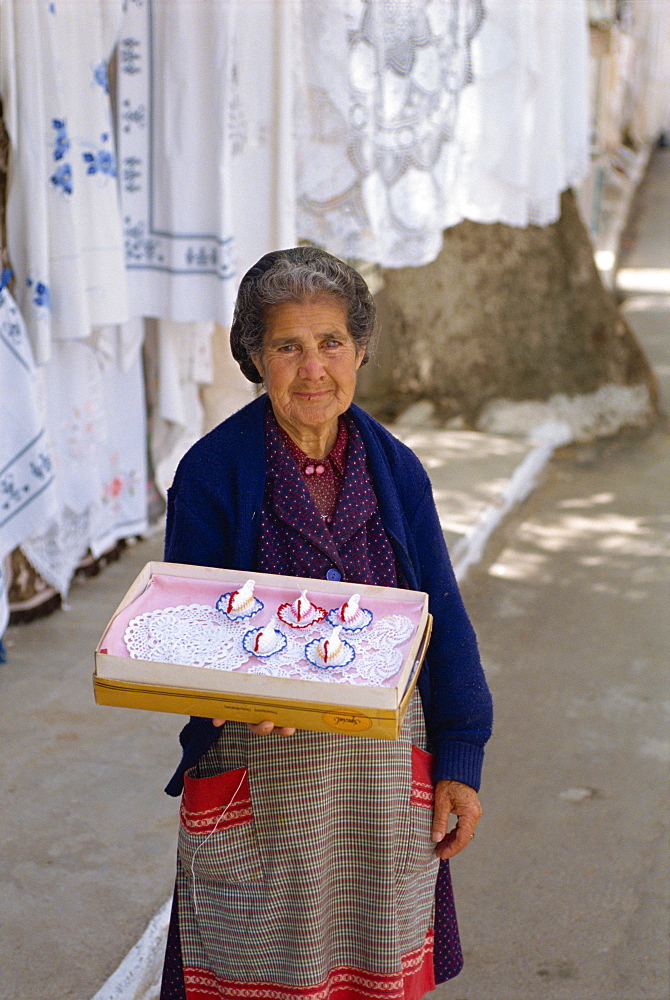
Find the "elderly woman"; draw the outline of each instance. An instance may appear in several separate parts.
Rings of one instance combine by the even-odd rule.
[[[482,812],[477,795],[485,743],[491,732],[491,703],[475,640],[448,557],[427,476],[413,453],[352,402],[359,367],[365,362],[375,323],[374,302],[360,274],[337,259],[315,248],[296,248],[267,254],[242,278],[231,333],[231,350],[246,377],[266,391],[195,444],[181,462],[169,493],[165,556],[168,561],[405,588],[428,592],[434,625],[428,654],[397,742],[206,719],[192,719],[181,734],[183,759],[167,790],[179,795],[185,785],[177,881],[163,980],[162,1000],[248,1000],[418,998],[459,971],[462,963],[447,860],[468,845]],[[458,820],[449,831],[450,813]]]

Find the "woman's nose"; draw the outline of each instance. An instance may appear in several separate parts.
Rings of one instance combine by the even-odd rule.
[[[299,373],[301,377],[312,379],[318,379],[325,376],[325,371],[323,363],[319,356],[317,348],[306,349],[300,360]]]

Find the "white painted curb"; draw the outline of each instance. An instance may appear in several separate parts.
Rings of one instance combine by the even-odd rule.
[[[567,444],[574,438],[568,423],[550,420],[543,423],[528,436],[535,445],[516,468],[500,495],[484,509],[469,532],[452,547],[452,553],[455,576],[460,583],[465,577],[470,567],[480,562],[486,545],[492,534],[509,511],[528,496],[536,484],[539,476],[557,447]]]
[[[171,897],[153,917],[142,936],[129,952],[118,968],[95,995],[92,1000],[158,1000],[160,989],[164,956],[172,901]]]

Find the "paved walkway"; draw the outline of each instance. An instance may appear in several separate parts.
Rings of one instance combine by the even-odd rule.
[[[668,677],[670,570],[670,444],[667,413],[670,406],[670,294],[639,292],[623,308],[656,370],[666,417],[650,432],[631,432],[591,445],[566,448],[556,456],[541,486],[506,523],[487,562],[470,577],[463,591],[478,633],[496,707],[496,729],[487,756],[483,794],[485,814],[473,846],[452,864],[466,957],[464,973],[437,993],[444,1000],[665,1000],[670,993],[668,950],[668,790],[670,687]],[[634,224],[622,265],[642,289],[642,272],[652,272],[658,288],[662,271],[670,293],[670,151],[656,152],[633,211]]]
[[[496,546],[464,586],[496,698],[498,727],[488,757],[484,790],[486,816],[475,842],[454,865],[467,962],[463,975],[438,991],[445,1000],[562,1000],[663,1000],[668,989],[659,895],[662,870],[660,796],[670,754],[661,714],[668,695],[664,672],[667,655],[667,494],[669,451],[664,425],[651,432],[624,434],[614,441],[562,450],[542,485],[496,534]],[[0,899],[0,1000],[91,1000],[170,894],[173,879],[177,804],[161,792],[177,758],[177,717],[94,706],[91,681],[93,649],[121,595],[147,560],[160,558],[161,538],[139,543],[97,578],[73,587],[68,610],[7,633],[8,663],[0,667],[0,722],[3,750]],[[421,455],[432,474],[451,551],[496,510],[505,510],[504,492],[513,474],[536,451],[530,442],[457,431],[426,435],[425,429],[405,426],[399,431]],[[656,299],[628,312],[655,364],[667,401],[670,360],[667,304]],[[657,259],[659,236],[646,238],[641,227],[635,247],[645,267]],[[136,986],[116,994],[121,1000],[137,996]]]

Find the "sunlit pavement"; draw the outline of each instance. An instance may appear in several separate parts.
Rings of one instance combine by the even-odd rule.
[[[497,728],[488,752],[483,793],[485,815],[473,844],[453,864],[466,957],[465,973],[437,993],[446,1000],[660,1000],[668,994],[665,938],[661,800],[667,789],[667,647],[669,449],[665,424],[650,432],[632,431],[613,440],[561,449],[530,498],[502,522],[479,565],[463,583],[496,701]],[[161,558],[161,538],[141,542],[98,577],[73,587],[68,610],[7,633],[8,663],[0,668],[0,728],[3,744],[0,907],[0,1000],[90,1000],[141,935],[148,921],[170,895],[174,870],[177,803],[161,792],[178,756],[179,717],[94,706],[92,691],[93,650],[121,596],[146,560]],[[431,475],[446,536],[453,552],[498,498],[532,446],[522,439],[404,425],[394,430],[418,452]],[[636,239],[622,267],[656,272],[669,266],[663,211],[670,211],[670,153],[652,161],[652,206],[642,203]],[[669,296],[637,287],[625,310],[655,366],[666,401],[670,399]],[[130,985],[118,1000],[134,998]]]
[[[496,733],[488,751],[483,791],[484,817],[472,846],[452,864],[466,960],[463,975],[437,992],[444,1000],[664,1000],[670,983],[667,940],[669,740],[670,686],[668,682],[670,543],[670,449],[667,416],[650,432],[632,431],[612,440],[562,449],[555,457],[542,484],[502,527],[483,564],[470,577],[463,590],[477,630],[496,705]],[[659,273],[670,274],[670,150],[655,153],[647,181],[634,207],[630,248],[621,263],[627,281],[636,289],[623,308],[654,366],[666,414],[670,403],[670,296],[660,288]]]

